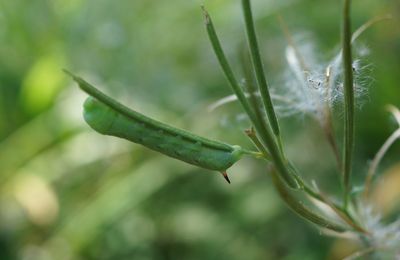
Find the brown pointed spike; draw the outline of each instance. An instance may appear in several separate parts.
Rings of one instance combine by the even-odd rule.
[[[223,171],[225,172],[221,172],[221,173],[225,179],[229,184],[231,183],[229,178],[227,174],[227,172]]]

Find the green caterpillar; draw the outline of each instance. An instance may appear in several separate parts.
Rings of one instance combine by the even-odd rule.
[[[195,135],[184,130],[173,127],[145,116],[126,107],[117,101],[109,97],[81,78],[76,76],[69,72],[65,71],[68,74],[77,82],[81,89],[90,95],[84,103],[84,119],[94,130],[102,134],[119,137],[137,143],[166,155],[206,169],[220,171],[228,182],[230,182],[225,171],[239,160],[243,154],[254,154],[254,152],[248,151],[236,145],[229,145],[224,143],[211,140]]]

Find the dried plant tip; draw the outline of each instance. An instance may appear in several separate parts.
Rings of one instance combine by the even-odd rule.
[[[253,127],[250,128],[245,130],[245,134],[249,136],[251,136],[255,135],[255,131]]]
[[[328,82],[329,82],[329,81],[331,74],[331,66],[328,66],[326,69],[326,74],[325,75]]]
[[[251,129],[246,129],[245,132],[246,135],[250,138],[253,143],[262,154],[263,155],[262,157],[268,160],[272,159],[271,158],[270,154],[261,142],[257,136],[257,135],[253,127],[249,128]]]
[[[392,114],[397,122],[400,128],[400,110],[396,107],[392,105],[387,105],[386,108],[391,114],[392,112]]]
[[[377,23],[386,20],[390,20],[394,18],[390,15],[386,15],[382,16],[376,17],[368,21],[361,26],[353,33],[351,41],[352,43],[363,33],[372,26]]]
[[[290,46],[291,46],[293,50],[297,60],[298,61],[303,72],[308,71],[310,71],[307,64],[306,63],[304,58],[301,54],[298,47],[295,43],[293,39],[292,35],[285,21],[281,15],[278,15],[278,19],[281,29],[282,30],[289,45]]]
[[[204,5],[201,5],[201,8],[205,19],[205,23],[206,25],[210,24],[211,21],[208,11],[206,10]]]
[[[393,115],[398,123],[399,124],[399,128],[390,136],[382,146],[373,159],[370,165],[365,182],[365,186],[364,197],[366,200],[369,196],[370,190],[373,177],[376,173],[378,167],[382,159],[389,149],[395,142],[396,140],[400,139],[400,113],[399,109],[392,105],[388,105],[387,108]]]

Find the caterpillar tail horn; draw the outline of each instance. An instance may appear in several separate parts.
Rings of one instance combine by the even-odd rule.
[[[222,171],[221,173],[226,181],[230,184],[231,182],[226,171]]]

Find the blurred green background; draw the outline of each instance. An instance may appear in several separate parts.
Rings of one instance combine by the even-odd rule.
[[[264,163],[246,158],[229,170],[232,184],[228,186],[219,174],[196,168],[158,154],[143,147],[110,137],[101,136],[86,126],[80,113],[85,96],[62,71],[64,67],[78,74],[129,106],[158,119],[208,137],[251,148],[242,131],[249,125],[241,119],[239,104],[233,103],[209,112],[207,106],[231,92],[213,54],[205,31],[200,5],[205,4],[210,12],[227,53],[240,76],[239,52],[245,38],[239,0],[133,0],[110,1],[106,0],[0,0],[0,259],[338,259],[353,249],[351,245],[322,235],[314,228],[288,210],[273,189]],[[354,29],[375,16],[391,14],[393,19],[376,25],[365,33],[360,39],[370,50],[372,84],[357,114],[355,185],[361,183],[369,161],[396,126],[384,108],[386,104],[400,105],[400,1],[355,0],[353,6]],[[313,41],[316,56],[327,62],[338,50],[340,38],[340,1],[292,0],[253,0],[254,11],[269,82],[278,84],[287,65],[285,58],[286,41],[276,17],[281,13],[293,34]],[[333,194],[341,192],[331,153],[316,122],[304,115],[280,119],[288,152],[307,180],[316,179],[320,186]],[[389,170],[399,173],[400,145],[396,144],[384,160],[379,174]],[[336,114],[335,127],[340,130],[341,112]],[[392,212],[397,213],[395,202]]]

